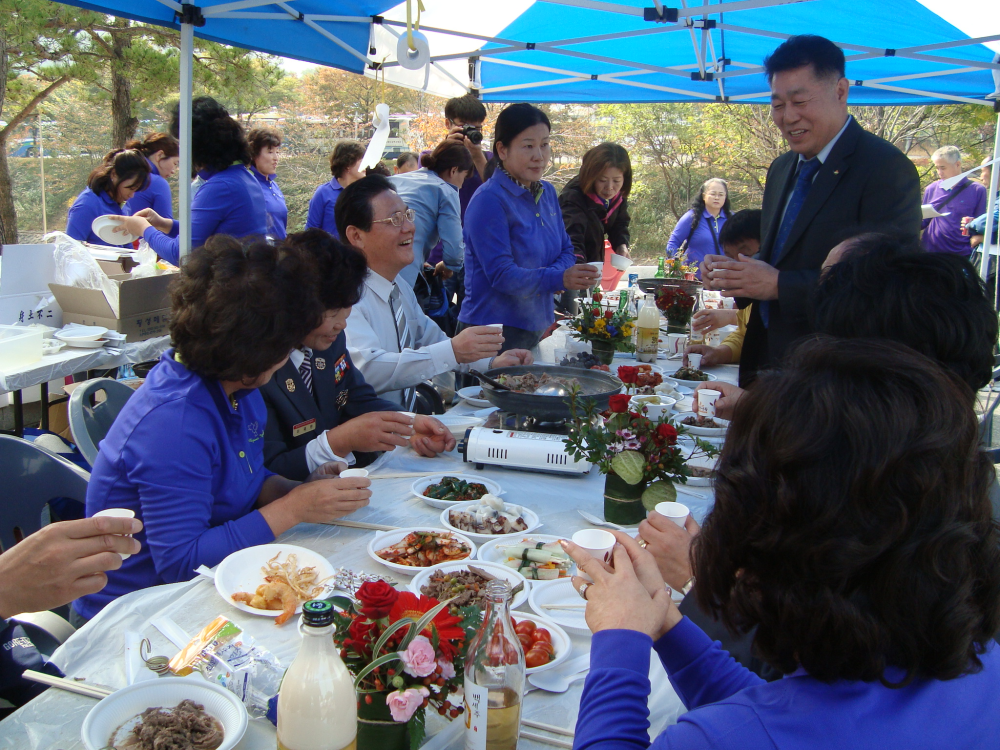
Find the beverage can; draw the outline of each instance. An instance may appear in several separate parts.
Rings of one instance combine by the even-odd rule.
[[[637,285],[638,279],[638,273],[630,273],[628,276],[628,287],[632,287]]]

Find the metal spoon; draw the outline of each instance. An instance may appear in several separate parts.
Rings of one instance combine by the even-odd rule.
[[[559,384],[551,383],[540,386],[534,391],[534,395],[552,396],[563,397],[569,396],[569,392],[567,388]]]
[[[586,520],[593,525],[600,527],[610,528],[616,530],[628,533],[630,530],[620,525],[610,522],[608,522],[586,511],[580,510],[578,508],[578,513]]]
[[[469,373],[480,380],[482,382],[484,382],[492,387],[496,390],[505,391],[510,391],[510,388],[487,376],[473,369],[470,369]]]

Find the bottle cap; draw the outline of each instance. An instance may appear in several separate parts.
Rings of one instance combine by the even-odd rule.
[[[324,627],[333,624],[333,606],[329,601],[319,600],[309,600],[303,606],[302,611],[304,624],[313,627]]]

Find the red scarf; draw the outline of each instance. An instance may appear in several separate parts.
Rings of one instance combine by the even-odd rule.
[[[620,206],[623,202],[623,198],[620,192],[606,204],[604,200],[597,195],[592,193],[585,194],[592,200],[599,205],[606,208],[606,213],[602,218],[602,223],[607,224],[609,218]]]

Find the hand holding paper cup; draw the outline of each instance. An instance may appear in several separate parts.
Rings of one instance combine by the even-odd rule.
[[[707,417],[715,417],[715,402],[722,396],[721,392],[708,389],[696,390],[697,408],[697,413],[702,416]]]
[[[663,502],[658,504],[654,507],[654,511],[670,519],[680,527],[684,528],[686,519],[690,513],[689,509],[686,505],[675,502]]]
[[[129,509],[117,508],[110,508],[95,513],[93,517],[105,517],[128,518],[135,518],[135,512]],[[132,554],[120,554],[123,561],[127,560]],[[126,536],[132,538],[132,534],[125,535]]]
[[[689,353],[686,355],[691,369],[698,370],[700,369],[702,357],[704,355],[697,353]]]
[[[573,534],[572,541],[587,552],[591,556],[607,564],[611,561],[614,547],[617,540],[611,532],[595,529],[584,529]],[[581,571],[578,575],[589,580],[593,580]]]
[[[340,478],[365,478],[369,476],[369,473],[367,469],[348,469],[343,471],[339,475]]]

